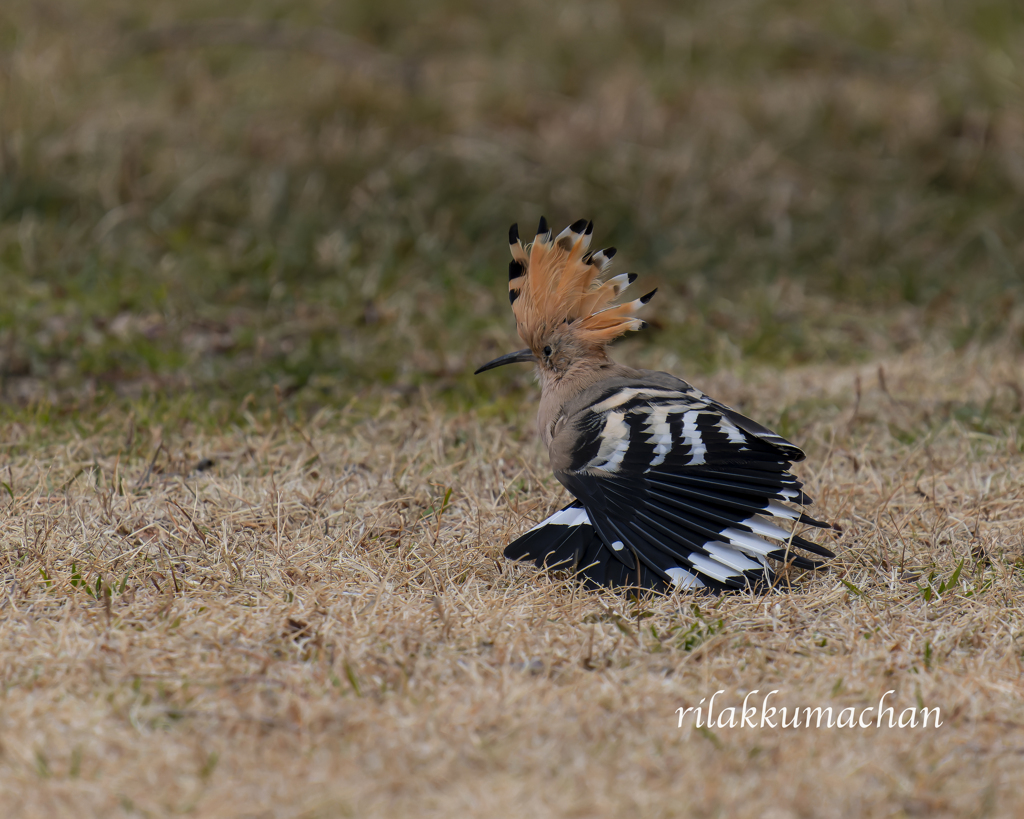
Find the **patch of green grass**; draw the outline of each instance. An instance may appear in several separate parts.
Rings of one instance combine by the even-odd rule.
[[[118,0],[87,0],[48,16],[27,0],[15,0],[0,11],[0,40],[11,49],[0,132],[0,388],[7,403],[82,401],[87,396],[194,393],[203,401],[275,403],[279,397],[311,407],[345,402],[376,384],[408,396],[425,386],[456,407],[492,394],[469,375],[476,363],[516,342],[505,295],[505,227],[546,214],[556,225],[584,215],[595,218],[597,241],[619,246],[621,264],[663,288],[650,313],[656,330],[638,343],[675,352],[690,371],[753,363],[851,362],[918,344],[1024,343],[1024,213],[1020,208],[1024,15],[1012,0],[895,6],[744,0],[724,15],[714,3],[589,4],[553,15],[528,1],[487,10],[456,0],[426,5],[404,0],[327,7],[317,2],[228,4],[212,20],[205,5],[164,1],[141,8]]]

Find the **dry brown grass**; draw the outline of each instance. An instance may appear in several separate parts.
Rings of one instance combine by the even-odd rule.
[[[531,407],[512,425],[479,416],[384,405],[373,418],[333,410],[299,425],[271,413],[215,435],[188,428],[147,429],[115,415],[49,443],[32,443],[24,427],[5,429],[0,516],[0,803],[10,817],[191,815],[200,817],[465,816],[1013,816],[1023,802],[1022,561],[1021,359],[990,349],[956,356],[917,352],[866,366],[713,375],[700,386],[760,418],[779,423],[811,452],[803,474],[824,515],[844,526],[831,573],[796,577],[790,594],[628,600],[503,563],[505,539],[561,502],[532,432]],[[778,705],[866,707],[893,688],[897,710],[920,702],[941,709],[941,729],[678,729],[675,709],[724,689],[721,705],[736,705],[749,689],[779,689]],[[965,562],[954,588],[925,600],[928,574],[936,591]],[[209,470],[191,471],[203,457],[216,461]]]

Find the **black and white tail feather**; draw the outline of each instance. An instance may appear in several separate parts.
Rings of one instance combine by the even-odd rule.
[[[820,558],[833,558],[833,552],[777,524],[771,518],[797,525],[833,528],[793,507],[811,504],[789,466],[805,458],[802,451],[782,437],[708,397],[685,382],[664,373],[651,373],[641,380],[618,378],[596,384],[557,420],[551,449],[567,454],[554,473],[576,499],[507,546],[506,558],[533,561],[537,566],[575,571],[591,585],[636,586],[658,590],[706,588],[714,590],[766,588],[775,579],[770,559],[808,570],[820,567]]]

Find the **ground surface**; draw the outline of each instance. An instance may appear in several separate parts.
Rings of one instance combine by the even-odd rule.
[[[211,20],[199,2],[11,2],[0,8],[0,811],[10,817],[673,816],[725,817],[1016,816],[1024,799],[1024,321],[1024,14],[1017,2],[697,3],[560,4],[225,2]],[[660,287],[648,331],[616,348],[620,361],[673,371],[806,448],[799,470],[821,516],[842,526],[829,573],[788,575],[776,594],[631,599],[505,563],[504,543],[564,502],[532,428],[537,395],[526,371],[470,376],[473,367],[516,344],[505,296],[506,226],[544,214],[556,224],[591,216],[621,265]],[[716,712],[772,692],[772,706],[801,709],[800,727],[699,725],[675,711],[716,697]],[[941,726],[805,727],[806,708],[875,709],[883,695],[895,718],[937,708]]]
[[[811,456],[803,471],[824,516],[843,525],[834,569],[781,595],[625,600],[503,564],[501,544],[561,502],[530,435],[469,413],[383,407],[371,417],[328,410],[300,426],[272,413],[222,433],[134,429],[115,415],[42,444],[17,424],[7,429],[3,539],[5,562],[0,793],[11,815],[385,816],[710,815],[748,816],[1012,815],[1024,797],[1022,676],[1024,467],[1019,423],[1022,361],[902,356],[868,368],[809,368],[707,380],[708,389],[757,413],[811,402],[798,421]],[[778,689],[776,705],[865,709],[891,689],[897,716],[908,707],[940,708],[941,727],[865,728],[678,727],[677,710],[722,689],[718,707],[738,705],[747,691]],[[969,417],[956,395],[979,395]]]

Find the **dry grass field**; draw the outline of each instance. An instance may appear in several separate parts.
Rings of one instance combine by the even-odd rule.
[[[300,426],[273,412],[221,432],[147,427],[116,415],[42,443],[18,424],[7,428],[4,507],[3,694],[0,793],[9,816],[191,815],[202,816],[1012,816],[1024,798],[1024,659],[1020,398],[1022,358],[906,356],[868,367],[799,369],[708,379],[708,387],[757,414],[814,400],[829,410],[808,410],[799,422],[812,457],[804,475],[828,517],[844,526],[832,573],[790,578],[793,590],[758,597],[681,595],[637,600],[588,590],[501,561],[504,540],[560,503],[532,435],[475,414],[382,405],[374,414],[327,410]],[[942,726],[845,728],[679,727],[675,711],[723,690],[718,706],[738,705],[747,691],[778,689],[776,706],[872,707],[890,689],[897,716],[906,707],[939,707]],[[984,396],[973,418],[962,414],[956,395]]]
[[[214,18],[199,1],[11,0],[0,8],[0,812],[5,817],[718,817],[1015,817],[1024,805],[1024,272],[1024,14],[1015,0],[864,2],[614,3],[334,2],[223,2]],[[588,215],[623,265],[661,288],[648,331],[617,349],[623,362],[673,371],[806,448],[798,469],[821,517],[840,525],[829,572],[784,574],[767,594],[636,596],[594,590],[502,560],[506,541],[565,502],[535,436],[536,390],[525,370],[470,376],[475,366],[515,345],[505,292],[505,228],[545,213],[557,225]],[[896,719],[936,708],[942,725],[807,727],[805,709],[875,709],[884,696]],[[728,725],[719,715],[772,692],[772,707],[801,710],[799,727]],[[718,693],[713,725],[677,715]]]

